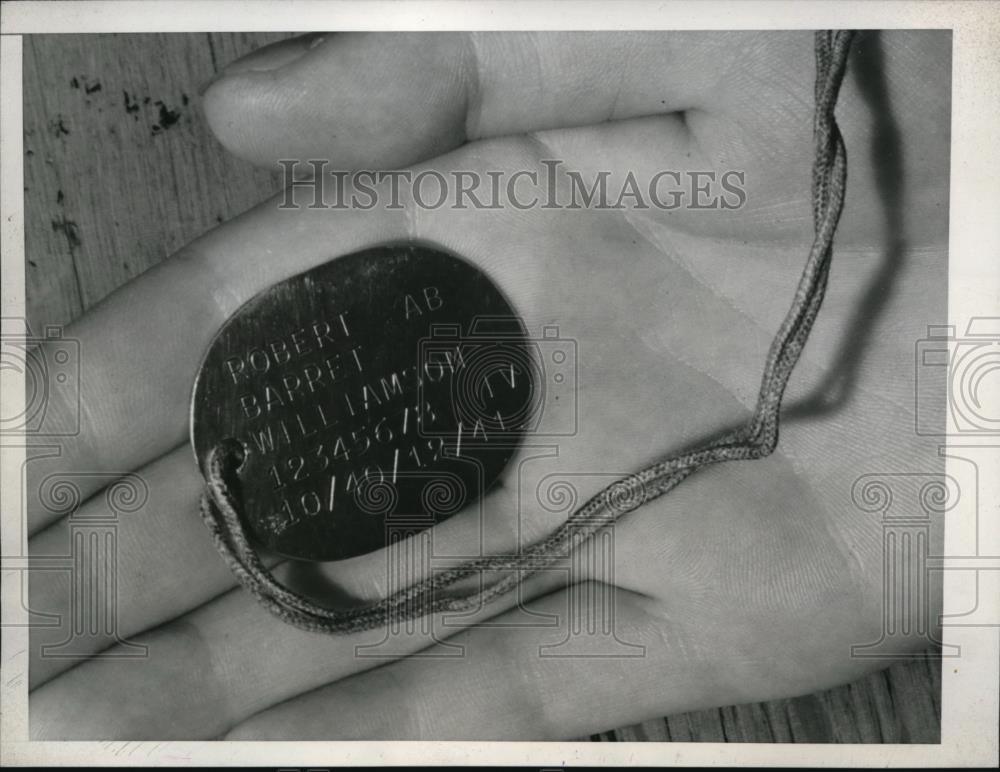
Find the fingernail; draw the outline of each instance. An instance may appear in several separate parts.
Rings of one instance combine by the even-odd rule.
[[[260,72],[271,72],[291,64],[322,43],[326,38],[325,33],[314,33],[259,49],[236,61],[226,67],[198,90],[202,96],[212,84],[225,77],[233,75]]]
[[[226,67],[222,72],[222,76],[250,72],[267,72],[279,69],[292,63],[323,42],[325,35],[321,33],[314,33],[270,46],[266,46],[240,59]]]

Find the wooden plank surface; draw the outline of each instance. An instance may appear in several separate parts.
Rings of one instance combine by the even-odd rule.
[[[178,34],[25,36],[24,49],[25,209],[27,308],[29,327],[38,334],[47,325],[68,323],[119,286],[148,269],[203,232],[254,205],[279,189],[280,180],[226,154],[211,136],[198,108],[198,90],[225,64],[285,34]],[[929,657],[895,665],[854,683],[805,697],[702,711],[653,720],[591,737],[596,741],[662,741],[932,743],[940,742],[940,659]]]

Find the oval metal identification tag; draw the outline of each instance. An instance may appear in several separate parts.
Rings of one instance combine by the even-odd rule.
[[[392,524],[402,521],[425,528],[448,518],[489,491],[514,453],[539,403],[536,389],[541,380],[520,319],[489,277],[466,260],[423,246],[405,244],[376,247],[338,258],[269,288],[241,307],[215,336],[200,366],[192,396],[191,441],[202,473],[211,450],[226,442],[243,457],[232,485],[247,533],[258,544],[289,557],[320,561],[339,560],[386,547]]]

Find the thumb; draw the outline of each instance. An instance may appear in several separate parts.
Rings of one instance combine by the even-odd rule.
[[[262,50],[228,68],[204,95],[204,108],[209,124],[222,144],[233,153],[259,165],[272,166],[279,158],[328,159],[341,169],[401,167],[434,157],[470,140],[674,112],[702,106],[718,72],[723,70],[733,43],[725,36],[690,33],[342,33],[285,41]]]

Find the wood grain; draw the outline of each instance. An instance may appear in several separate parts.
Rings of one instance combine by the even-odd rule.
[[[24,37],[25,223],[28,322],[32,330],[71,321],[118,287],[159,262],[204,231],[254,205],[280,188],[280,179],[228,155],[212,137],[198,110],[198,90],[225,64],[287,34],[201,34],[57,35]],[[901,743],[939,743],[941,659],[930,656],[892,666],[853,683],[812,695],[743,706],[731,706],[656,719],[593,736],[594,741],[675,741]]]
[[[280,188],[280,179],[229,156],[213,138],[197,110],[198,89],[216,73],[218,65],[284,35],[178,34],[27,36],[24,48],[24,73],[27,288],[28,321],[32,328],[68,322],[125,282],[154,265],[203,232],[259,202]]]

